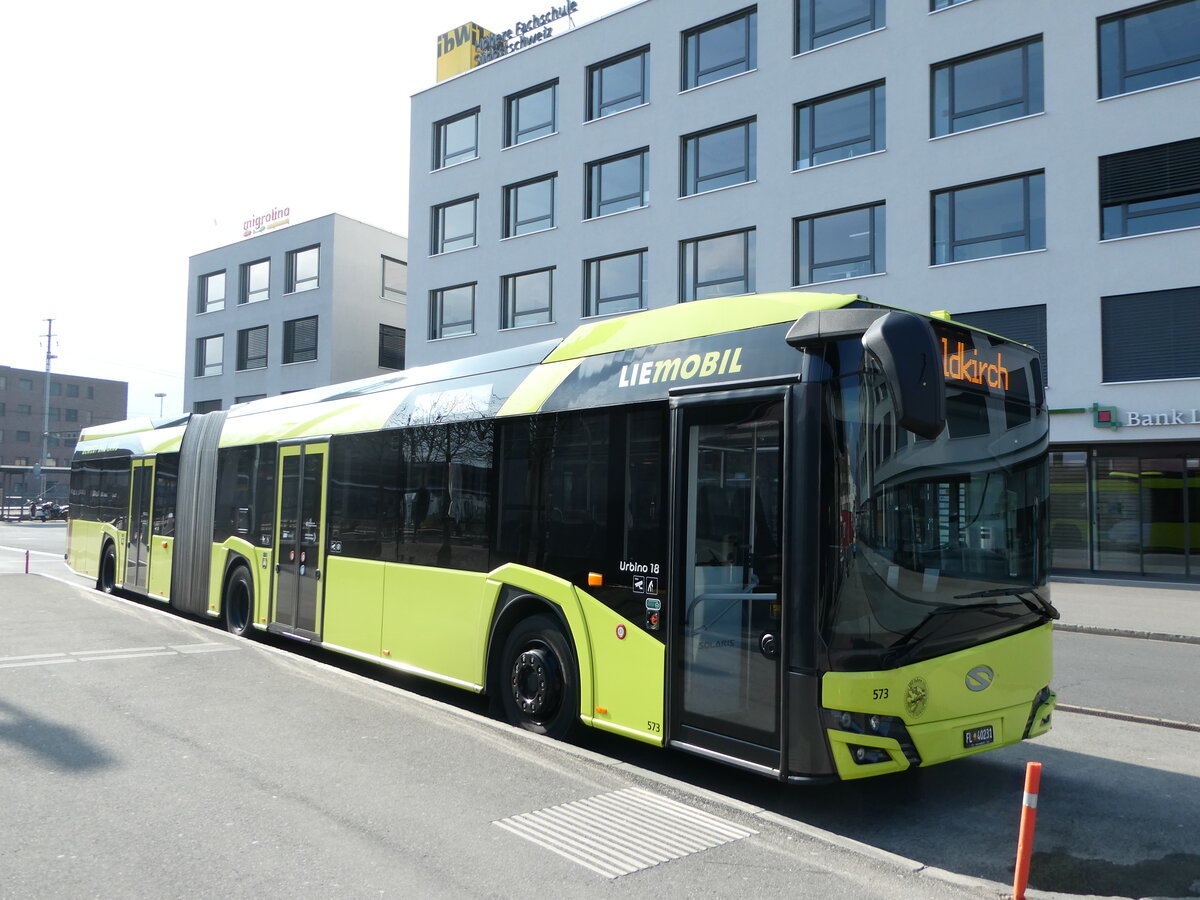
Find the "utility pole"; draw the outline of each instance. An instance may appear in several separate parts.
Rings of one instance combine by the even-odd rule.
[[[49,441],[49,433],[52,360],[56,358],[52,351],[53,330],[52,330],[53,318],[47,320],[45,376],[44,392],[43,425],[41,448],[41,454],[38,463],[40,475],[40,498],[44,500],[46,489],[46,475],[44,469],[48,453]]]

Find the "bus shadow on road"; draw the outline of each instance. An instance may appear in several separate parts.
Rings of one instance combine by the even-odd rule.
[[[1200,820],[1200,778],[1068,750],[1026,743],[934,767],[856,782],[787,786],[681,754],[629,746],[606,735],[588,743],[597,751],[824,830],[936,868],[1006,884],[1012,884],[1026,762],[1033,757],[1044,764],[1030,888],[1073,894],[1131,897],[1200,897],[1200,862],[1195,821]]]
[[[72,772],[87,772],[111,766],[113,758],[91,741],[78,729],[52,722],[8,701],[0,700],[0,745],[5,745],[12,751],[40,761],[46,768]]]

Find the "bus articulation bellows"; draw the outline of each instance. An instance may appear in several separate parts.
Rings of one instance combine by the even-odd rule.
[[[235,635],[265,630],[490,696],[512,724],[563,739],[588,726],[680,749],[789,781],[860,778],[955,759],[1039,735],[1051,726],[1051,606],[1047,598],[1047,412],[1037,351],[941,318],[902,311],[855,296],[788,292],[706,300],[590,322],[563,339],[167,420],[134,420],[84,430],[73,461],[69,563],[105,590],[123,589],[188,614],[218,618]]]

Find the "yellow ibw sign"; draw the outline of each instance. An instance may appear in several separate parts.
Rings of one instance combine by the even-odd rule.
[[[437,37],[437,82],[441,81],[475,67],[479,58],[479,48],[485,37],[491,36],[492,32],[470,21]]]

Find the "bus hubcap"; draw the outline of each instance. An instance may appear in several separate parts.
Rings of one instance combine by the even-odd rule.
[[[558,689],[557,668],[551,655],[541,648],[525,650],[515,661],[512,674],[512,689],[514,700],[524,714],[534,716],[553,710],[557,701]]]

